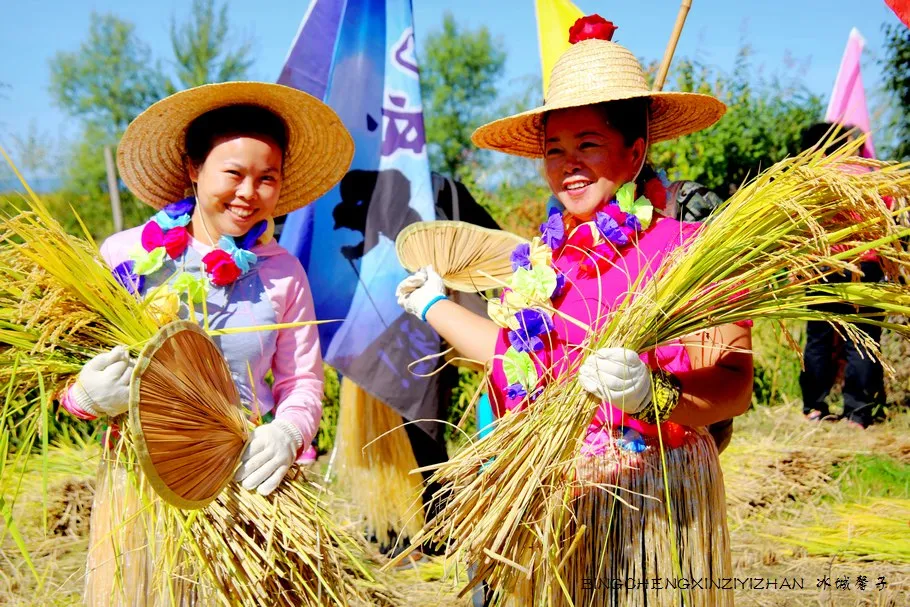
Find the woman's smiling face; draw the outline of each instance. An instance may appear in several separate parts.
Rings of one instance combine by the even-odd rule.
[[[260,221],[272,217],[277,204],[281,188],[282,151],[278,144],[267,137],[238,135],[216,139],[201,167],[189,167],[190,179],[196,183],[197,205],[193,220],[194,235],[197,239],[208,230],[215,241],[221,235],[242,236]],[[203,231],[196,230],[197,216],[201,216]]]
[[[631,146],[627,145],[621,133],[607,122],[602,111],[592,105],[550,112],[546,117],[544,150],[546,175],[551,190],[570,213],[585,221],[592,219],[598,207],[613,198],[617,190],[624,184],[634,179],[644,159],[645,144],[643,139],[637,139]]]

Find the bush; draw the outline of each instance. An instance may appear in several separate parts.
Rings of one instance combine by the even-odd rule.
[[[338,419],[340,392],[340,384],[337,372],[331,367],[324,365],[325,380],[322,416],[315,439],[316,447],[319,453],[330,452],[334,444]]]
[[[801,368],[801,350],[805,332],[805,324],[794,322],[783,328],[777,321],[763,320],[756,320],[752,331],[754,371],[753,405],[771,406],[790,403],[801,398],[799,383],[799,376]],[[799,351],[794,350],[793,345],[799,347]]]

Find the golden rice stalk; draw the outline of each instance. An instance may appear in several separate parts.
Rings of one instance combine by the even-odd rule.
[[[345,376],[341,384],[341,396],[336,440],[338,479],[347,489],[358,512],[364,517],[367,530],[374,533],[381,546],[390,546],[394,536],[404,539],[415,536],[425,523],[420,498],[422,487],[422,476],[408,473],[418,467],[408,436],[402,425],[402,418],[387,405],[372,396]]]
[[[889,276],[909,275],[910,256],[900,239],[910,233],[895,222],[882,197],[888,195],[904,200],[910,192],[910,166],[852,159],[860,140],[829,156],[810,151],[775,165],[742,188],[707,221],[688,245],[670,254],[647,285],[631,279],[624,302],[589,330],[584,352],[611,345],[640,351],[712,327],[756,317],[828,320],[853,337],[861,340],[874,355],[875,348],[853,323],[881,325],[906,336],[909,328],[886,321],[885,312],[909,313],[906,285],[866,284],[861,289],[819,286],[822,277],[837,271],[856,269],[855,261],[865,250],[876,249]],[[488,581],[504,596],[511,592],[529,575],[542,576],[551,589],[565,586],[559,566],[570,547],[560,541],[567,522],[578,450],[597,405],[576,380],[580,357],[562,378],[553,378],[536,402],[523,412],[500,419],[494,434],[461,450],[453,459],[439,466],[434,479],[454,487],[445,508],[414,541],[415,546],[428,539],[448,541],[452,552],[478,565]],[[874,314],[829,314],[809,306],[828,302],[863,303],[879,310]],[[855,167],[876,169],[857,173]],[[551,310],[549,302],[534,303]]]

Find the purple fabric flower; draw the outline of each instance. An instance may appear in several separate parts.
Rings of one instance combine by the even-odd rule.
[[[556,281],[556,288],[551,296],[551,300],[557,298],[563,295],[566,285],[566,277],[562,272],[557,272]]]
[[[533,402],[537,400],[537,399],[542,393],[544,389],[543,387],[537,387],[539,388],[535,389],[533,393],[531,393],[530,397],[530,401]]]
[[[239,240],[237,243],[238,248],[249,250],[255,245],[257,241],[266,231],[268,224],[267,220],[261,220],[243,236]]]
[[[628,243],[628,237],[621,231],[617,222],[611,216],[604,212],[597,212],[595,216],[595,224],[598,230],[605,239],[616,245],[624,245]]]
[[[642,226],[638,217],[633,214],[629,214],[626,219],[625,226],[632,229],[637,232],[639,232],[642,230]]]
[[[142,291],[145,281],[145,276],[137,275],[134,271],[135,264],[133,260],[128,260],[117,265],[112,271],[113,274],[118,283],[126,289],[131,294],[136,294]]]
[[[527,391],[521,383],[516,383],[509,385],[506,389],[506,395],[507,399],[512,400],[519,400],[524,399],[527,395]]]
[[[529,309],[523,309],[516,313],[516,317],[519,323],[520,329],[526,331],[527,335],[536,336],[545,334],[553,330],[554,326],[550,316],[547,312],[540,310],[531,308]]]
[[[524,329],[520,328],[517,330],[507,332],[510,344],[516,351],[529,353],[539,351],[543,348],[543,341],[538,337],[533,335],[529,335]]]
[[[192,214],[196,203],[195,198],[192,196],[166,206],[163,210],[171,219],[176,219],[186,214]]]
[[[540,227],[543,242],[554,251],[561,247],[565,239],[565,230],[561,211],[556,208],[551,208],[549,218]]]
[[[520,267],[529,270],[532,268],[530,257],[530,243],[522,243],[517,246],[510,256],[511,266],[513,271],[517,271]]]
[[[549,314],[540,310],[530,309],[522,309],[515,315],[519,323],[519,328],[508,333],[510,343],[518,352],[525,352],[540,351],[543,347],[543,342],[538,336],[548,333],[553,330],[554,326]]]

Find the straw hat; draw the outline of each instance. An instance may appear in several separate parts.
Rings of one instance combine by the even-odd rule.
[[[726,111],[726,106],[716,98],[704,94],[669,92],[653,92],[648,88],[642,66],[631,52],[619,44],[604,39],[587,39],[576,43],[559,58],[552,71],[549,88],[544,105],[529,111],[494,121],[479,128],[472,134],[472,141],[479,147],[525,157],[538,158],[543,156],[543,114],[555,110],[578,107],[612,101],[639,98],[650,98],[649,143],[672,139],[707,128],[719,120]]]
[[[118,147],[118,169],[125,184],[140,200],[158,209],[183,198],[190,185],[185,165],[185,140],[187,128],[199,116],[209,111],[231,105],[253,105],[269,110],[284,121],[288,134],[288,144],[284,159],[284,170],[280,198],[273,216],[279,216],[309,204],[331,189],[346,173],[352,160],[354,145],[351,136],[335,112],[327,105],[307,93],[282,85],[258,82],[231,82],[201,86],[179,92],[153,104],[129,125]]]

